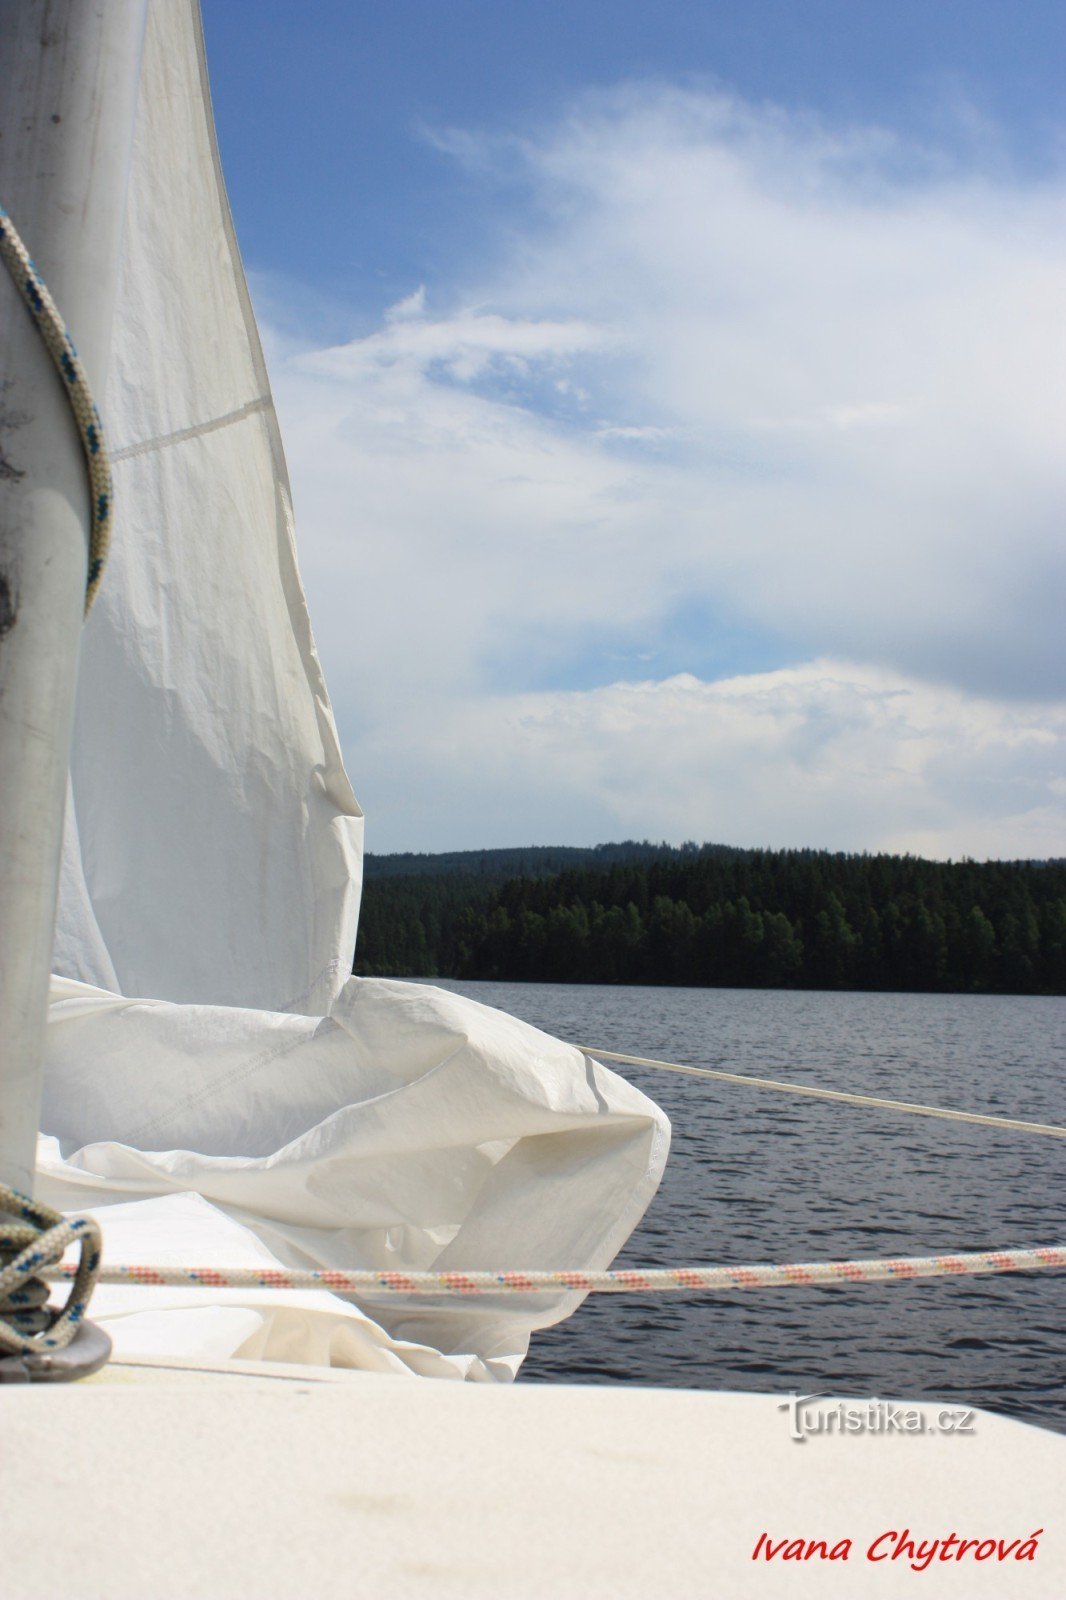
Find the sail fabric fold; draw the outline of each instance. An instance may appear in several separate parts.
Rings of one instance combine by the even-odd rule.
[[[38,1194],[50,1204],[95,1212],[104,1227],[108,1257],[154,1264],[179,1258],[189,1265],[418,1269],[607,1266],[653,1195],[667,1150],[664,1122],[645,1096],[576,1050],[499,1011],[419,983],[350,979],[328,1018],[130,1000],[57,977],[53,990]],[[232,1291],[206,1302],[249,1311],[226,1354],[276,1359],[295,1344],[307,1361],[328,1346],[352,1364],[483,1378],[513,1376],[533,1328],[557,1321],[580,1303],[578,1294],[480,1297],[473,1301],[367,1297],[357,1307],[332,1295]],[[182,1312],[182,1341],[196,1334],[198,1355],[219,1354],[214,1318],[197,1327],[190,1291],[132,1288],[99,1291],[92,1315],[107,1326],[119,1353],[154,1352],[164,1308]]]
[[[498,1012],[426,985],[351,978],[362,863],[362,816],[346,776],[297,569],[290,494],[269,385],[221,178],[196,0],[150,0],[110,373],[103,411],[114,463],[117,524],[106,581],[85,630],[72,754],[46,1061],[37,1192],[51,1205],[100,1217],[108,1259],[185,1265],[371,1268],[593,1268],[607,1266],[651,1200],[665,1161],[669,1124],[649,1099],[580,1052]],[[259,1357],[470,1379],[511,1378],[535,1329],[570,1314],[578,1294],[459,1301],[346,1299],[332,1294],[125,1288],[100,1290],[92,1308],[122,1354]]]

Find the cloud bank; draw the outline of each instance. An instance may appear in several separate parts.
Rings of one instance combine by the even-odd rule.
[[[877,130],[840,128],[662,84],[595,96],[526,141],[442,135],[438,141],[480,186],[483,262],[476,279],[417,286],[367,336],[324,350],[279,331],[268,342],[296,495],[304,575],[353,779],[367,808],[371,848],[450,848],[502,843],[590,841],[626,835],[1002,856],[1063,853],[1063,596],[1066,391],[1066,183],[1019,181],[988,150],[970,166]]]
[[[754,845],[860,850],[870,847],[935,856],[1047,856],[1061,849],[1066,708],[990,701],[849,663],[823,660],[797,667],[706,683],[688,674],[582,692],[566,691],[455,700],[429,714],[415,713],[402,742],[385,726],[365,742],[370,765],[393,772],[393,800],[411,837],[451,816],[452,837],[473,848],[476,838],[588,838],[590,817],[597,837],[710,838]],[[477,784],[472,830],[462,809]],[[427,771],[441,776],[433,786],[424,785]]]

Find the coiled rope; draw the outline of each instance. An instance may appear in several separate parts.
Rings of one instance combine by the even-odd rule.
[[[0,1183],[0,1355],[41,1356],[67,1347],[79,1329],[100,1268],[101,1233],[96,1221],[90,1217],[71,1219]],[[49,1291],[46,1277],[52,1277],[67,1248],[77,1243],[80,1253],[78,1263],[65,1268],[62,1276],[74,1279],[66,1302],[60,1309],[46,1305]],[[3,1214],[16,1218],[14,1222],[5,1221]],[[5,1259],[10,1251],[16,1252],[13,1259]]]
[[[66,325],[7,212],[0,205],[0,252],[15,286],[26,305],[63,384],[79,434],[88,470],[91,509],[87,579],[84,613],[87,617],[101,581],[109,547],[112,521],[112,490],[111,471],[101,421],[79,356]]]
[[[46,1357],[69,1346],[80,1328],[99,1266],[101,1234],[93,1218],[71,1219],[0,1183],[0,1357]],[[86,590],[83,615],[87,617],[101,581],[109,547],[112,516],[111,472],[101,421],[80,359],[68,329],[7,212],[0,205],[0,254],[58,373],[75,422],[85,458],[89,480],[90,522]],[[80,1245],[80,1257],[66,1304],[60,1308],[48,1306],[48,1285],[41,1273],[60,1261],[69,1245]]]
[[[595,1060],[610,1061],[683,1074],[735,1085],[911,1114],[1052,1137],[1066,1138],[1066,1127],[992,1115],[975,1113],[759,1077],[716,1069],[696,1067],[582,1046],[575,1046]]]
[[[710,1291],[881,1281],[912,1281],[916,1279],[1066,1268],[1066,1246],[898,1258],[877,1258],[806,1263],[670,1268],[617,1269],[608,1271],[474,1271],[288,1270],[276,1268],[157,1267],[144,1265],[115,1265],[101,1269],[98,1281],[107,1285],[286,1290],[326,1289],[339,1294],[382,1293],[406,1295],[454,1296],[571,1291],[594,1293]],[[48,1277],[69,1277],[76,1269],[66,1266],[48,1271]]]

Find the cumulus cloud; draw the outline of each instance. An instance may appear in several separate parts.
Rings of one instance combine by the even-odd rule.
[[[273,374],[297,493],[304,571],[341,727],[378,848],[498,841],[639,834],[1018,855],[1053,850],[1055,796],[1041,762],[1061,734],[1063,541],[1066,320],[1066,184],[1021,182],[999,162],[967,165],[878,130],[828,128],[812,120],[659,84],[594,97],[522,142],[463,136],[441,141],[481,184],[488,218],[495,182],[525,185],[525,213],[497,237],[485,222],[485,266],[478,281],[412,291],[366,336],[326,350],[276,343]],[[845,661],[849,666],[703,682],[694,676],[611,686],[618,675],[644,678],[667,649],[679,608],[732,616],[792,662]],[[544,691],[578,669],[589,690],[567,696]],[[393,815],[375,835],[375,793]]]
[[[381,775],[380,810],[390,816],[388,836],[418,838],[432,823],[437,805],[456,805],[451,836],[458,847],[545,837],[543,821],[586,843],[601,837],[712,838],[747,845],[887,850],[939,856],[1047,856],[1061,849],[1066,709],[984,699],[850,663],[822,659],[802,666],[708,683],[686,674],[664,680],[621,683],[590,691],[461,698],[402,729],[381,727],[366,744],[370,765]],[[418,779],[430,771],[442,774],[441,785],[429,789]],[[477,798],[469,812],[462,807],[463,794]]]
[[[828,647],[984,691],[1045,695],[1066,688],[1057,616],[1046,596],[1066,576],[1060,514],[1066,492],[1066,392],[1058,378],[1066,352],[1066,186],[1017,182],[947,165],[884,134],[821,127],[717,97],[656,89],[626,91],[592,101],[571,123],[521,151],[549,218],[508,275],[500,303],[534,310],[563,303],[578,316],[624,328],[633,363],[624,391],[612,397],[639,421],[669,425],[686,444],[680,458],[702,491],[707,520],[685,539],[686,578],[818,650]]]

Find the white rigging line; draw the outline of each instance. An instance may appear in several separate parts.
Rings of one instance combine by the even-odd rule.
[[[578,1049],[594,1060],[610,1061],[693,1076],[734,1085],[911,1114],[1057,1138],[1066,1138],[1066,1127],[1018,1119],[964,1111],[795,1083],[714,1069],[691,1066],[579,1045]]]

